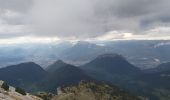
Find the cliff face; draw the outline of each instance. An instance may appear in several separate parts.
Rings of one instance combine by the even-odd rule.
[[[15,91],[15,88],[11,86],[9,86],[9,90],[5,90],[2,86],[4,82],[5,81],[0,81],[0,100],[43,100],[41,98],[34,96],[28,93],[25,94],[27,95],[23,95]]]

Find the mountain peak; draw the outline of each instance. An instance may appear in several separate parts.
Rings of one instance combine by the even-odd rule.
[[[125,58],[118,54],[103,54],[105,55],[101,55],[97,57],[97,58],[86,64],[81,68],[95,71],[100,69],[102,71],[107,71],[111,73],[131,74],[138,71],[139,69],[128,62]]]
[[[51,73],[56,71],[58,69],[67,65],[69,65],[61,60],[58,60],[51,65],[46,68],[46,71]]]
[[[38,65],[34,62],[27,62],[23,63],[20,64],[34,64]]]
[[[36,71],[40,72],[39,71],[43,73],[45,73],[44,69],[39,65],[33,62],[25,62],[23,63],[18,64],[14,65],[11,65],[4,68],[0,69],[0,71],[3,70],[12,70],[23,71],[27,72]]]
[[[76,84],[80,81],[83,80],[92,80],[92,78],[87,75],[84,71],[77,67],[69,64],[65,65],[67,66],[63,66],[61,67],[56,69],[56,70],[49,74],[49,75],[47,79],[45,79],[47,83],[43,86],[45,87],[49,88],[47,89],[49,90],[53,92],[54,92],[57,87],[65,85]],[[50,87],[48,86],[50,83]]]
[[[26,62],[28,63],[23,63],[15,65],[13,65],[6,67],[0,69],[0,79],[5,81],[9,83],[14,86],[21,86],[21,87],[24,85],[21,85],[25,83],[23,82],[34,83],[39,81],[47,74],[46,72],[42,67],[37,64],[36,64],[33,62]]]
[[[57,60],[57,61],[53,63],[55,64],[67,64],[65,62],[61,60]]]

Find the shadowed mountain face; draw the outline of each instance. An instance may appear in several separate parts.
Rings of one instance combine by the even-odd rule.
[[[168,62],[169,63],[165,63],[161,64],[157,67],[153,69],[151,70],[153,71],[148,71],[150,72],[143,75],[142,75],[137,79],[139,79],[148,83],[149,83],[150,87],[159,87],[163,88],[170,89],[170,85],[169,87],[170,81],[170,63]]]
[[[47,67],[46,70],[47,72],[52,73],[56,71],[56,70],[60,68],[68,65],[68,64],[65,63],[61,60],[56,61],[54,64],[53,64]]]
[[[86,64],[82,67],[83,69],[94,70],[102,69],[103,70],[111,73],[120,74],[126,75],[137,73],[135,72],[140,70],[139,69],[132,65],[121,56],[116,54],[104,54],[106,55],[101,55],[97,57],[97,58]]]
[[[99,56],[95,59],[88,63],[83,66],[80,67],[87,72],[90,76],[96,79],[110,82],[117,83],[120,85],[120,83],[122,84],[123,82],[122,81],[128,80],[132,78],[134,75],[139,74],[140,74],[140,70],[132,65],[128,62],[121,56],[116,54],[104,54],[106,55],[101,55]]]
[[[41,90],[54,91],[56,90],[58,86],[66,85],[75,84],[82,80],[92,80],[84,71],[76,67],[65,63],[60,60],[53,64],[54,65],[49,66],[49,73],[47,72],[38,65],[32,62],[17,64],[19,65],[14,65],[3,68],[0,69],[0,79],[5,81],[14,86],[21,87],[27,90],[28,91],[32,92]]]
[[[0,79],[6,81],[12,85],[23,85],[25,83],[34,83],[39,81],[47,74],[46,71],[43,70],[42,67],[41,67],[38,65],[32,62],[27,62],[29,63],[23,63],[16,65],[14,65],[3,68],[0,69]]]
[[[82,80],[93,80],[92,78],[87,75],[84,71],[79,68],[72,65],[67,64],[64,66],[59,66],[61,67],[57,69],[51,73],[46,77],[44,82],[45,82],[44,86],[43,86],[45,89],[46,90],[54,92],[57,88],[57,87],[65,85],[76,84]]]
[[[51,92],[55,93],[58,87],[63,86],[76,85],[82,80],[91,81],[91,80],[99,82],[100,81],[108,82],[127,89],[131,92],[140,95],[148,97],[152,97],[151,100],[162,100],[158,98],[166,97],[167,99],[164,100],[169,100],[168,96],[163,96],[170,92],[170,86],[169,88],[170,80],[169,82],[170,76],[169,63],[166,63],[162,64],[153,70],[157,70],[150,73],[144,73],[146,70],[141,71],[136,67],[129,63],[125,58],[120,55],[116,54],[105,54],[99,56],[95,59],[88,63],[83,66],[78,67],[65,63],[64,62],[60,60],[51,65],[47,68],[47,72],[38,65],[32,62],[27,63],[23,63],[16,65],[14,65],[3,68],[0,69],[0,80],[3,80],[14,86],[18,86],[30,92],[44,91]]]
[[[136,80],[136,85],[134,85],[136,89],[136,93],[145,95],[146,96],[150,98],[150,100],[168,100],[170,99],[169,95],[170,91],[170,70],[168,66],[170,65],[170,63],[164,63],[162,64],[161,64],[157,67],[152,69],[144,70],[143,69],[143,74],[142,74],[138,76],[133,80]],[[129,89],[131,89],[130,87]]]
[[[170,91],[170,85],[169,87],[170,81],[170,70],[162,72],[159,72],[151,73],[140,76],[138,79],[143,81],[147,83],[148,83],[148,87],[160,88],[169,89]]]
[[[170,70],[168,70],[169,66],[169,64],[162,64],[155,69],[159,70],[158,69],[160,70],[155,72],[149,73],[145,73],[132,65],[128,62],[121,56],[116,54],[105,54],[107,55],[102,55],[93,60],[87,64],[81,67],[84,70],[92,77],[99,80],[110,82],[113,84],[115,84],[121,87],[127,88],[130,91],[139,95],[143,95],[150,98],[152,100],[164,100],[164,99],[161,98],[166,98],[165,100],[170,100],[167,94],[170,93],[170,86],[169,88],[170,80]]]

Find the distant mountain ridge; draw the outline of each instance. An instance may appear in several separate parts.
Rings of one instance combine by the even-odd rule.
[[[67,64],[61,60],[59,60],[50,65],[46,68],[46,71],[50,73],[54,72],[58,69],[62,67],[69,65]]]
[[[165,62],[167,63],[163,63],[158,66],[155,68],[153,69],[158,72],[168,71],[169,70],[170,72],[170,62]]]
[[[162,63],[159,65],[157,67],[144,70],[145,73],[154,73],[163,72],[170,71],[170,62],[164,62],[166,63]]]
[[[170,84],[170,62],[165,63],[161,64],[157,67],[149,70],[148,73],[146,73],[138,78],[140,79],[147,82],[152,86],[157,86],[155,87],[159,86],[170,89],[170,86],[167,84]]]
[[[95,56],[105,52],[105,48],[102,47],[93,43],[91,43],[84,41],[79,41],[70,48],[64,51],[61,55],[62,59],[64,60],[68,60],[70,59],[73,63],[77,62],[81,62],[85,61],[89,60],[87,61],[94,59]]]

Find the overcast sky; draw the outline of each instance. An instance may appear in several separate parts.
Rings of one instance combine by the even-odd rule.
[[[9,0],[0,0],[0,40],[6,41],[11,40],[16,40],[19,38],[27,38],[31,39],[31,37],[37,38],[48,39],[57,39],[55,40],[62,39],[94,39],[101,40],[124,39],[170,39],[170,1],[168,0],[69,0]]]

